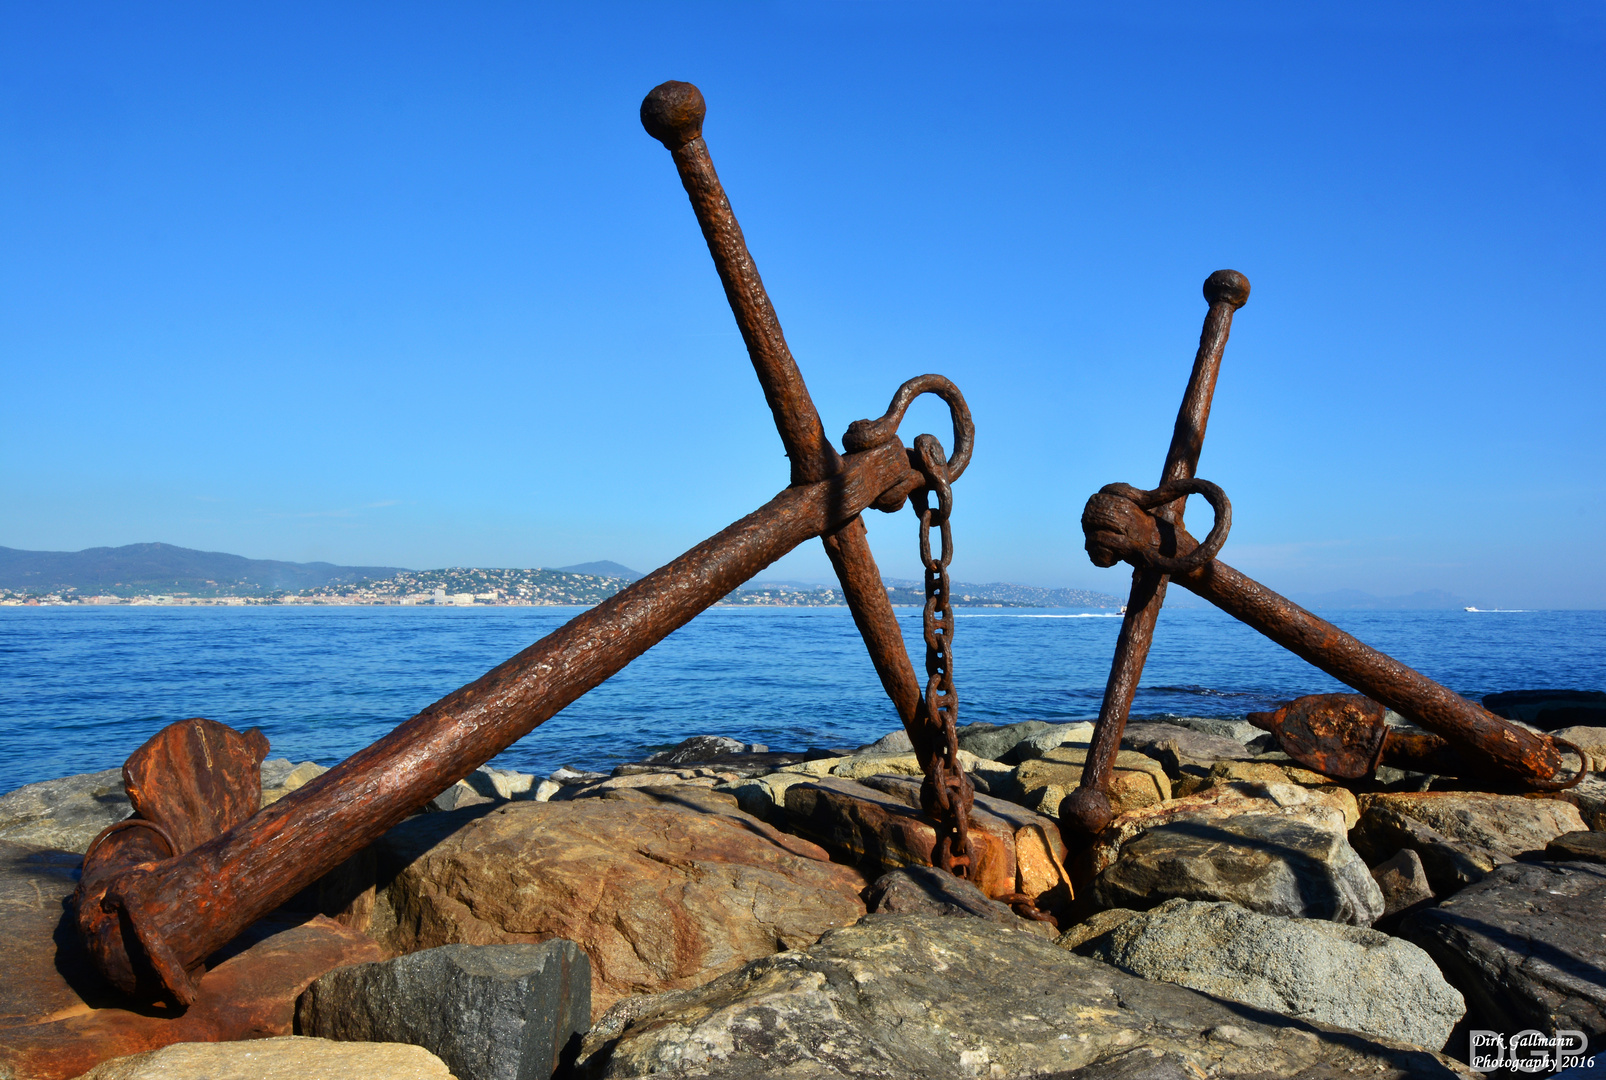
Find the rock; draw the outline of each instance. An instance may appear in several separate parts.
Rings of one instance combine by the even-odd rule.
[[[286,759],[268,759],[261,764],[262,806],[270,805],[329,769],[311,761],[305,761],[294,765]]]
[[[786,793],[786,828],[827,848],[872,879],[905,866],[931,866],[935,844],[935,830],[920,812],[918,780],[876,775],[859,783],[830,776],[790,787]],[[1028,896],[1039,909],[1054,913],[1065,911],[1071,899],[1070,877],[1063,867],[1066,852],[1055,823],[1007,801],[977,794],[972,810],[970,835],[976,852],[971,880],[989,897],[1018,892]]]
[[[1058,947],[1069,950],[1078,951],[1087,942],[1105,935],[1110,931],[1142,913],[1128,908],[1111,908],[1099,911],[1080,923],[1076,924],[1062,933],[1055,942]]]
[[[811,782],[817,778],[804,773],[775,772],[759,777],[718,784],[712,789],[735,797],[742,811],[760,819],[777,825],[785,821],[785,791],[794,784]]]
[[[1590,831],[1579,831],[1564,834],[1548,843],[1545,850],[1546,859],[1556,861],[1574,861],[1606,863],[1606,832]]]
[[[983,759],[977,759],[966,771],[977,791],[995,797],[1004,798],[1011,787],[1016,766]]]
[[[1061,804],[1080,784],[1087,753],[1087,748],[1061,745],[1047,751],[1044,757],[1023,762],[999,785],[993,785],[994,793],[1018,802],[1035,812],[1059,820]],[[1131,751],[1119,751],[1111,775],[1108,793],[1114,813],[1119,814],[1167,801],[1171,796],[1171,783],[1158,762]]]
[[[420,1047],[393,1043],[344,1043],[315,1038],[288,1036],[238,1042],[174,1044],[154,1051],[104,1062],[81,1076],[78,1080],[327,1080],[339,1077],[361,1077],[365,1080],[457,1080],[440,1059]]]
[[[1576,807],[1561,800],[1485,793],[1444,791],[1380,793],[1360,797],[1363,816],[1374,807],[1419,821],[1455,841],[1479,846],[1512,858],[1529,851],[1540,850],[1557,835],[1586,828]]]
[[[1606,1031],[1606,901],[1606,867],[1583,863],[1536,863],[1504,865],[1436,907],[1418,912],[1404,921],[1400,933],[1429,952],[1447,978],[1467,997],[1472,1026],[1510,1032],[1533,1028],[1544,1031],[1579,1030],[1599,1039]]]
[[[841,758],[843,754],[820,751],[784,752],[765,751],[724,754],[705,761],[678,763],[656,763],[648,762],[626,763],[616,766],[610,774],[615,777],[649,774],[679,774],[682,770],[700,769],[712,772],[732,774],[739,778],[751,778],[761,776],[794,764],[825,758]]]
[[[1510,720],[1522,721],[1545,732],[1573,726],[1606,726],[1606,692],[1597,691],[1547,690],[1525,690],[1484,695],[1482,702],[1486,709]]]
[[[997,761],[1023,739],[1046,730],[1053,726],[1045,721],[1030,720],[1002,726],[985,723],[976,723],[960,727],[956,733],[960,749],[980,759]]]
[[[1420,857],[1414,850],[1407,848],[1372,868],[1371,872],[1384,898],[1383,919],[1390,919],[1433,902],[1434,896]]]
[[[923,777],[923,771],[915,754],[911,752],[902,754],[868,754],[818,758],[785,766],[777,771],[818,777],[831,776],[855,779],[876,775],[892,775]],[[976,765],[979,759],[961,748],[958,757],[961,767],[968,771]]]
[[[712,1080],[756,1080],[760,1077],[886,1080],[975,1077],[1153,1078],[1179,1075],[1152,1070],[1166,1063],[1180,1066],[1187,1077],[1310,1076],[1367,1075],[1383,1079],[1456,1076],[1449,1061],[1431,1053],[1216,1000],[1180,986],[1143,980],[1055,947],[1041,938],[983,920],[915,916],[870,916],[853,927],[832,931],[810,948],[760,959],[703,987],[620,1004],[588,1034],[582,1053],[589,1074],[600,1077],[697,1076]]]
[[[378,842],[382,888],[374,912],[372,932],[396,953],[404,953],[446,944],[535,943],[557,937],[575,941],[591,962],[593,1011],[599,1014],[619,997],[699,984],[755,957],[811,943],[825,930],[862,916],[864,879],[852,869],[830,863],[823,849],[724,805],[713,809],[590,798],[575,801],[515,802],[408,819]]]
[[[1275,740],[1269,733],[1257,728],[1246,720],[1214,717],[1166,717],[1156,718],[1156,722],[1163,723],[1214,736],[1229,738],[1254,751],[1275,748]]]
[[[459,1080],[547,1080],[558,1067],[564,1049],[590,1029],[591,972],[584,952],[572,941],[550,940],[537,945],[442,946],[379,963],[350,966],[330,972],[312,983],[297,1001],[297,1030],[308,1035],[347,1041],[412,1044],[438,1056]]]
[[[1366,866],[1341,833],[1272,814],[1247,813],[1216,820],[1177,818],[1149,829],[1122,845],[1118,857],[1094,880],[1093,899],[1098,906],[1148,909],[1170,899],[1230,901],[1255,912],[1369,926],[1384,913],[1384,898]]]
[[[486,766],[482,766],[466,778],[466,783],[482,796],[493,799],[508,800],[533,797],[535,782],[534,775]]]
[[[897,754],[914,752],[912,742],[906,730],[900,728],[869,744],[859,747],[856,753],[863,754]]]
[[[1388,804],[1372,804],[1350,835],[1355,848],[1370,864],[1379,865],[1401,850],[1411,850],[1418,855],[1431,888],[1439,896],[1448,896],[1481,879],[1496,867],[1513,861],[1510,857],[1477,845],[1457,842]]]
[[[465,780],[460,780],[433,798],[422,808],[427,812],[447,812],[479,805],[489,805],[498,801],[495,797],[483,794]]]
[[[579,786],[607,779],[609,774],[575,769],[569,766],[562,766],[551,774],[537,786],[533,797],[535,801],[548,801],[565,787]]]
[[[1374,930],[1311,919],[1287,919],[1258,914],[1231,903],[1200,903],[1177,899],[1129,919],[1089,944],[1088,955],[1146,979],[1173,983],[1287,1015],[1432,1048],[1442,1048],[1466,1009],[1462,995],[1446,983],[1426,953],[1408,942]]]
[[[1595,774],[1586,776],[1574,786],[1555,794],[1553,798],[1570,804],[1577,808],[1582,819],[1591,830],[1606,831],[1606,775]]]
[[[1203,786],[1224,782],[1269,783],[1290,783],[1314,787],[1338,787],[1331,778],[1288,762],[1263,760],[1239,760],[1216,761],[1205,775],[1206,782]]]
[[[1074,746],[1082,748],[1084,752],[1091,742],[1095,726],[1087,721],[1067,724],[1056,724],[1023,739],[997,759],[1007,764],[1016,764],[1043,757],[1056,748]]]
[[[93,838],[106,827],[132,815],[132,807],[123,787],[121,767],[25,785],[0,797],[0,840],[37,847],[84,853]]]
[[[975,917],[1007,925],[1030,929],[1042,927],[1049,937],[1054,935],[1045,924],[1023,920],[1007,905],[988,897],[972,883],[932,867],[908,866],[886,874],[876,880],[865,892],[867,910],[872,914],[924,914],[940,916]]]
[[[678,764],[708,761],[722,756],[749,753],[764,753],[769,748],[760,744],[747,744],[732,738],[721,736],[700,735],[691,737],[669,749],[652,754],[645,759],[645,763],[664,764]]]
[[[1072,872],[1079,889],[1114,861],[1122,845],[1150,828],[1173,821],[1217,821],[1245,814],[1273,815],[1300,822],[1343,836],[1350,827],[1353,797],[1346,804],[1329,789],[1308,788],[1289,784],[1222,784],[1200,793],[1119,815],[1079,854]]]
[[[550,796],[550,801],[564,801],[597,796],[612,790],[639,788],[659,788],[672,786],[712,788],[717,785],[733,783],[740,779],[737,773],[706,766],[665,766],[646,772],[614,776],[584,784],[565,786]]]
[[[664,804],[683,807],[701,812],[723,813],[740,809],[739,800],[732,794],[690,784],[671,783],[662,785],[614,788],[592,792],[580,797],[640,803],[646,805]]]
[[[1216,762],[1250,759],[1254,753],[1235,739],[1159,722],[1137,722],[1127,724],[1121,743],[1121,748],[1138,752],[1158,761],[1173,782],[1188,776],[1206,777]]]

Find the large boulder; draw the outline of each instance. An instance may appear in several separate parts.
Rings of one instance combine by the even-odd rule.
[[[761,959],[700,988],[623,1002],[586,1036],[583,1065],[595,1077],[683,1076],[719,1080],[782,1078],[893,1080],[1044,1076],[1084,1078],[1237,1077],[1366,1075],[1384,1080],[1470,1075],[1428,1051],[1288,1018],[1165,983],[1148,982],[1056,947],[1039,937],[982,920],[914,916],[871,916],[853,927],[832,931],[810,948]]]
[[[1172,898],[1228,901],[1262,914],[1326,920],[1368,927],[1385,913],[1384,896],[1366,866],[1340,833],[1270,814],[1243,814],[1220,820],[1177,820],[1153,827],[1123,845],[1116,859],[1094,882],[1093,899],[1099,906],[1148,909]]]
[[[558,1067],[563,1051],[590,1028],[590,967],[584,953],[573,942],[554,940],[537,945],[441,946],[383,962],[349,966],[332,971],[312,983],[298,1000],[296,1026],[302,1034],[346,1041],[405,1043],[426,1048],[441,1059],[460,1080],[547,1080]]]
[[[121,767],[29,784],[0,796],[0,840],[41,848],[83,853],[93,838],[106,827],[132,815],[133,809],[123,787]]]
[[[854,870],[831,863],[823,850],[726,805],[692,797],[652,803],[600,797],[561,802],[514,802],[450,813],[420,815],[400,824],[380,841],[377,861],[382,887],[374,908],[372,932],[398,954],[449,944],[536,943],[557,937],[575,941],[591,962],[593,1011],[598,1014],[622,996],[696,985],[759,956],[812,943],[827,929],[854,921],[865,912],[859,894],[866,881]]]
[[[931,866],[937,835],[920,808],[920,781],[896,776],[872,776],[858,782],[829,776],[786,789],[786,828],[831,850],[839,859],[857,865],[869,880],[904,866]],[[1063,863],[1067,853],[1055,822],[1007,801],[977,794],[970,815],[970,835],[974,852],[971,880],[989,897],[1021,892],[1044,911],[1063,912],[1072,898],[1070,879]]]
[[[1047,923],[1023,920],[1008,905],[990,898],[975,885],[948,872],[931,867],[909,866],[885,874],[872,883],[865,894],[868,911],[872,914],[922,914],[942,916],[980,918],[1006,925],[1027,928],[1050,937],[1056,936]]]
[[[1016,801],[1037,813],[1059,820],[1061,804],[1079,787],[1088,754],[1086,746],[1062,745],[1047,749],[1039,756],[1024,760],[1005,780],[992,785],[992,793]],[[1114,812],[1120,814],[1165,802],[1172,797],[1170,779],[1158,762],[1134,751],[1122,750],[1117,753],[1106,792]]]
[[[1020,742],[1029,737],[1051,729],[1056,725],[1043,721],[1029,720],[1007,725],[998,725],[982,722],[961,726],[957,732],[957,741],[960,749],[984,760],[999,760]]]
[[[1123,749],[1136,751],[1159,762],[1174,783],[1188,776],[1206,777],[1216,763],[1222,761],[1247,760],[1253,757],[1253,752],[1236,739],[1161,722],[1135,722],[1127,724],[1121,743]]]
[[[1455,842],[1480,847],[1512,859],[1526,852],[1542,851],[1546,844],[1557,836],[1586,827],[1576,807],[1560,799],[1536,798],[1471,791],[1443,792],[1403,792],[1368,794],[1360,797],[1362,818],[1357,830],[1363,834],[1377,822],[1406,818],[1419,822]]]
[[[238,1042],[212,1043],[199,1042],[179,1043],[157,1050],[104,1062],[81,1076],[78,1080],[324,1080],[328,1078],[360,1077],[364,1080],[457,1080],[441,1060],[420,1046],[391,1043],[350,1043],[298,1036],[286,1036]]]
[[[1320,920],[1278,918],[1254,913],[1234,904],[1193,902],[1177,899],[1129,919],[1082,947],[1086,954],[1146,979],[1168,982],[1297,1017],[1437,1049],[1442,1047],[1465,1011],[1463,996],[1448,984],[1425,952],[1408,942],[1374,930]]]
[[[1580,1030],[1598,1040],[1606,1031],[1606,866],[1578,862],[1560,863],[1535,862],[1504,865],[1436,907],[1415,913],[1404,921],[1400,933],[1429,952],[1449,980],[1465,994],[1474,1026],[1510,1032],[1533,1028],[1553,1034],[1559,1030]]]

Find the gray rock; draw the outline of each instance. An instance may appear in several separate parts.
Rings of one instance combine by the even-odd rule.
[[[1510,857],[1472,843],[1457,842],[1429,826],[1385,805],[1375,804],[1369,806],[1350,835],[1354,847],[1370,864],[1379,865],[1403,849],[1417,853],[1431,888],[1439,897],[1448,896],[1481,879],[1496,867],[1510,863]]]
[[[1127,725],[1120,747],[1143,754],[1158,761],[1172,780],[1180,780],[1184,775],[1209,776],[1212,766],[1219,761],[1240,761],[1253,759],[1255,753],[1236,739],[1161,722],[1137,722]]]
[[[588,958],[574,942],[551,939],[540,944],[446,945],[380,963],[355,965],[331,971],[313,982],[297,1001],[296,1025],[299,1033],[343,1041],[408,1043],[429,1050],[446,1063],[458,1080],[549,1080],[567,1046],[589,1028],[591,975]]]
[[[1473,791],[1434,791],[1426,792],[1385,792],[1360,797],[1362,817],[1357,827],[1364,834],[1371,821],[1397,817],[1419,822],[1460,844],[1481,847],[1510,858],[1541,849],[1556,836],[1585,827],[1578,808],[1561,799],[1526,797]]]
[[[1274,737],[1242,719],[1211,717],[1184,717],[1164,716],[1153,718],[1152,722],[1169,724],[1208,735],[1229,738],[1257,752],[1267,749],[1276,749]]]
[[[1024,739],[1055,726],[1043,721],[1030,720],[1008,725],[999,726],[982,723],[971,724],[958,729],[959,748],[973,754],[978,758],[997,761]]]
[[[1418,912],[1405,920],[1400,933],[1429,952],[1451,983],[1465,994],[1474,1026],[1510,1032],[1533,1028],[1553,1033],[1559,1029],[1578,1030],[1599,1039],[1606,1029],[1606,867],[1590,863],[1515,863],[1497,869],[1437,907]]]
[[[760,959],[701,987],[623,1002],[603,1017],[587,1036],[582,1053],[586,1073],[595,1077],[692,1076],[713,1080],[760,1078],[899,1080],[1030,1076],[1092,1080],[1176,1080],[1177,1070],[1162,1071],[1166,1058],[1191,1080],[1281,1076],[1448,1077],[1458,1075],[1447,1060],[1429,1052],[1287,1018],[1166,983],[1148,982],[1059,948],[1033,935],[977,919],[876,915],[828,934],[812,947]]]
[[[1556,861],[1577,861],[1599,863],[1606,863],[1606,832],[1578,831],[1565,834],[1549,842],[1545,850],[1546,859]]]
[[[466,781],[459,781],[435,797],[422,808],[427,812],[448,812],[482,804],[489,804],[499,801],[493,796],[487,796]]]
[[[100,831],[132,814],[132,807],[123,787],[121,767],[25,785],[0,797],[0,840],[39,847],[82,853]]]
[[[1172,898],[1229,901],[1263,914],[1322,919],[1369,927],[1384,911],[1383,897],[1369,870],[1341,834],[1284,817],[1266,814],[1245,814],[1213,821],[1179,820],[1159,825],[1124,843],[1114,861],[1096,877],[1092,894],[1098,907],[1127,907],[1144,911]]]
[[[868,912],[874,914],[919,914],[975,917],[1013,926],[1021,921],[1009,906],[988,897],[973,884],[944,871],[927,866],[909,866],[883,875],[870,885],[865,893]]]
[[[1105,936],[1112,930],[1142,913],[1128,908],[1110,908],[1098,912],[1065,930],[1056,940],[1056,945],[1064,949],[1082,952],[1086,943]]]
[[[1596,773],[1587,776],[1573,787],[1559,793],[1558,797],[1576,806],[1586,826],[1594,831],[1606,831],[1606,774]]]
[[[505,800],[533,798],[536,777],[530,774],[496,768],[487,765],[479,767],[464,780],[479,794],[487,798]]]
[[[1173,983],[1285,1014],[1436,1049],[1442,1047],[1465,1012],[1464,997],[1446,982],[1428,955],[1415,945],[1381,932],[1319,920],[1278,918],[1255,913],[1231,903],[1204,903],[1174,900],[1134,917],[1089,943],[1088,955],[1146,979]]]
[[[913,752],[912,742],[906,730],[900,729],[890,733],[871,743],[860,747],[854,752],[857,754],[899,754]]]
[[[1384,898],[1383,919],[1388,919],[1431,902],[1434,896],[1420,857],[1416,852],[1410,849],[1403,849],[1391,858],[1373,867],[1372,874]]]
[[[1089,721],[1072,723],[1054,724],[1021,740],[1003,754],[999,760],[1007,764],[1019,765],[1023,762],[1043,758],[1057,748],[1068,746],[1087,747],[1091,742],[1095,728]]]
[[[281,1036],[230,1042],[178,1042],[156,1050],[105,1061],[80,1076],[77,1080],[328,1080],[332,1078],[361,1078],[365,1080],[455,1080],[441,1060],[417,1046],[380,1043],[350,1044],[297,1036]]]

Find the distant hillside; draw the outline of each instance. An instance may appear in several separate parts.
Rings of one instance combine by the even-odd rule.
[[[998,582],[983,584],[952,582],[953,592],[961,603],[976,604],[996,603],[1004,606],[1120,608],[1125,602],[1114,595],[1083,589],[1054,589]],[[924,584],[921,580],[884,578],[884,584],[894,587],[897,596],[908,593],[920,598],[923,604]],[[893,602],[916,602],[899,598]]]
[[[0,547],[0,589],[37,593],[73,590],[82,595],[109,595],[188,594],[194,596],[246,596],[290,592],[367,579],[386,578],[401,572],[400,568],[340,566],[323,562],[302,563],[250,559],[226,553],[198,551],[161,543],[149,543],[66,552],[30,551]]]
[[[573,565],[555,569],[560,573],[587,575],[599,577],[618,578],[633,582],[645,576],[645,574],[612,561],[604,560]]]

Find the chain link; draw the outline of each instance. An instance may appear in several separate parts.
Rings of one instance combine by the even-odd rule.
[[[969,834],[969,815],[975,791],[959,760],[957,738],[958,701],[954,685],[952,644],[955,625],[948,568],[953,556],[951,524],[952,494],[944,452],[937,437],[924,433],[916,438],[914,449],[926,484],[912,494],[913,506],[920,520],[919,549],[924,572],[925,600],[923,623],[928,680],[924,696],[928,715],[940,725],[943,742],[921,789],[922,806],[936,825],[937,841],[933,856],[934,864],[960,878],[974,878],[973,846]],[[931,538],[933,525],[940,531],[940,556],[933,557]],[[929,505],[934,494],[937,506]]]

